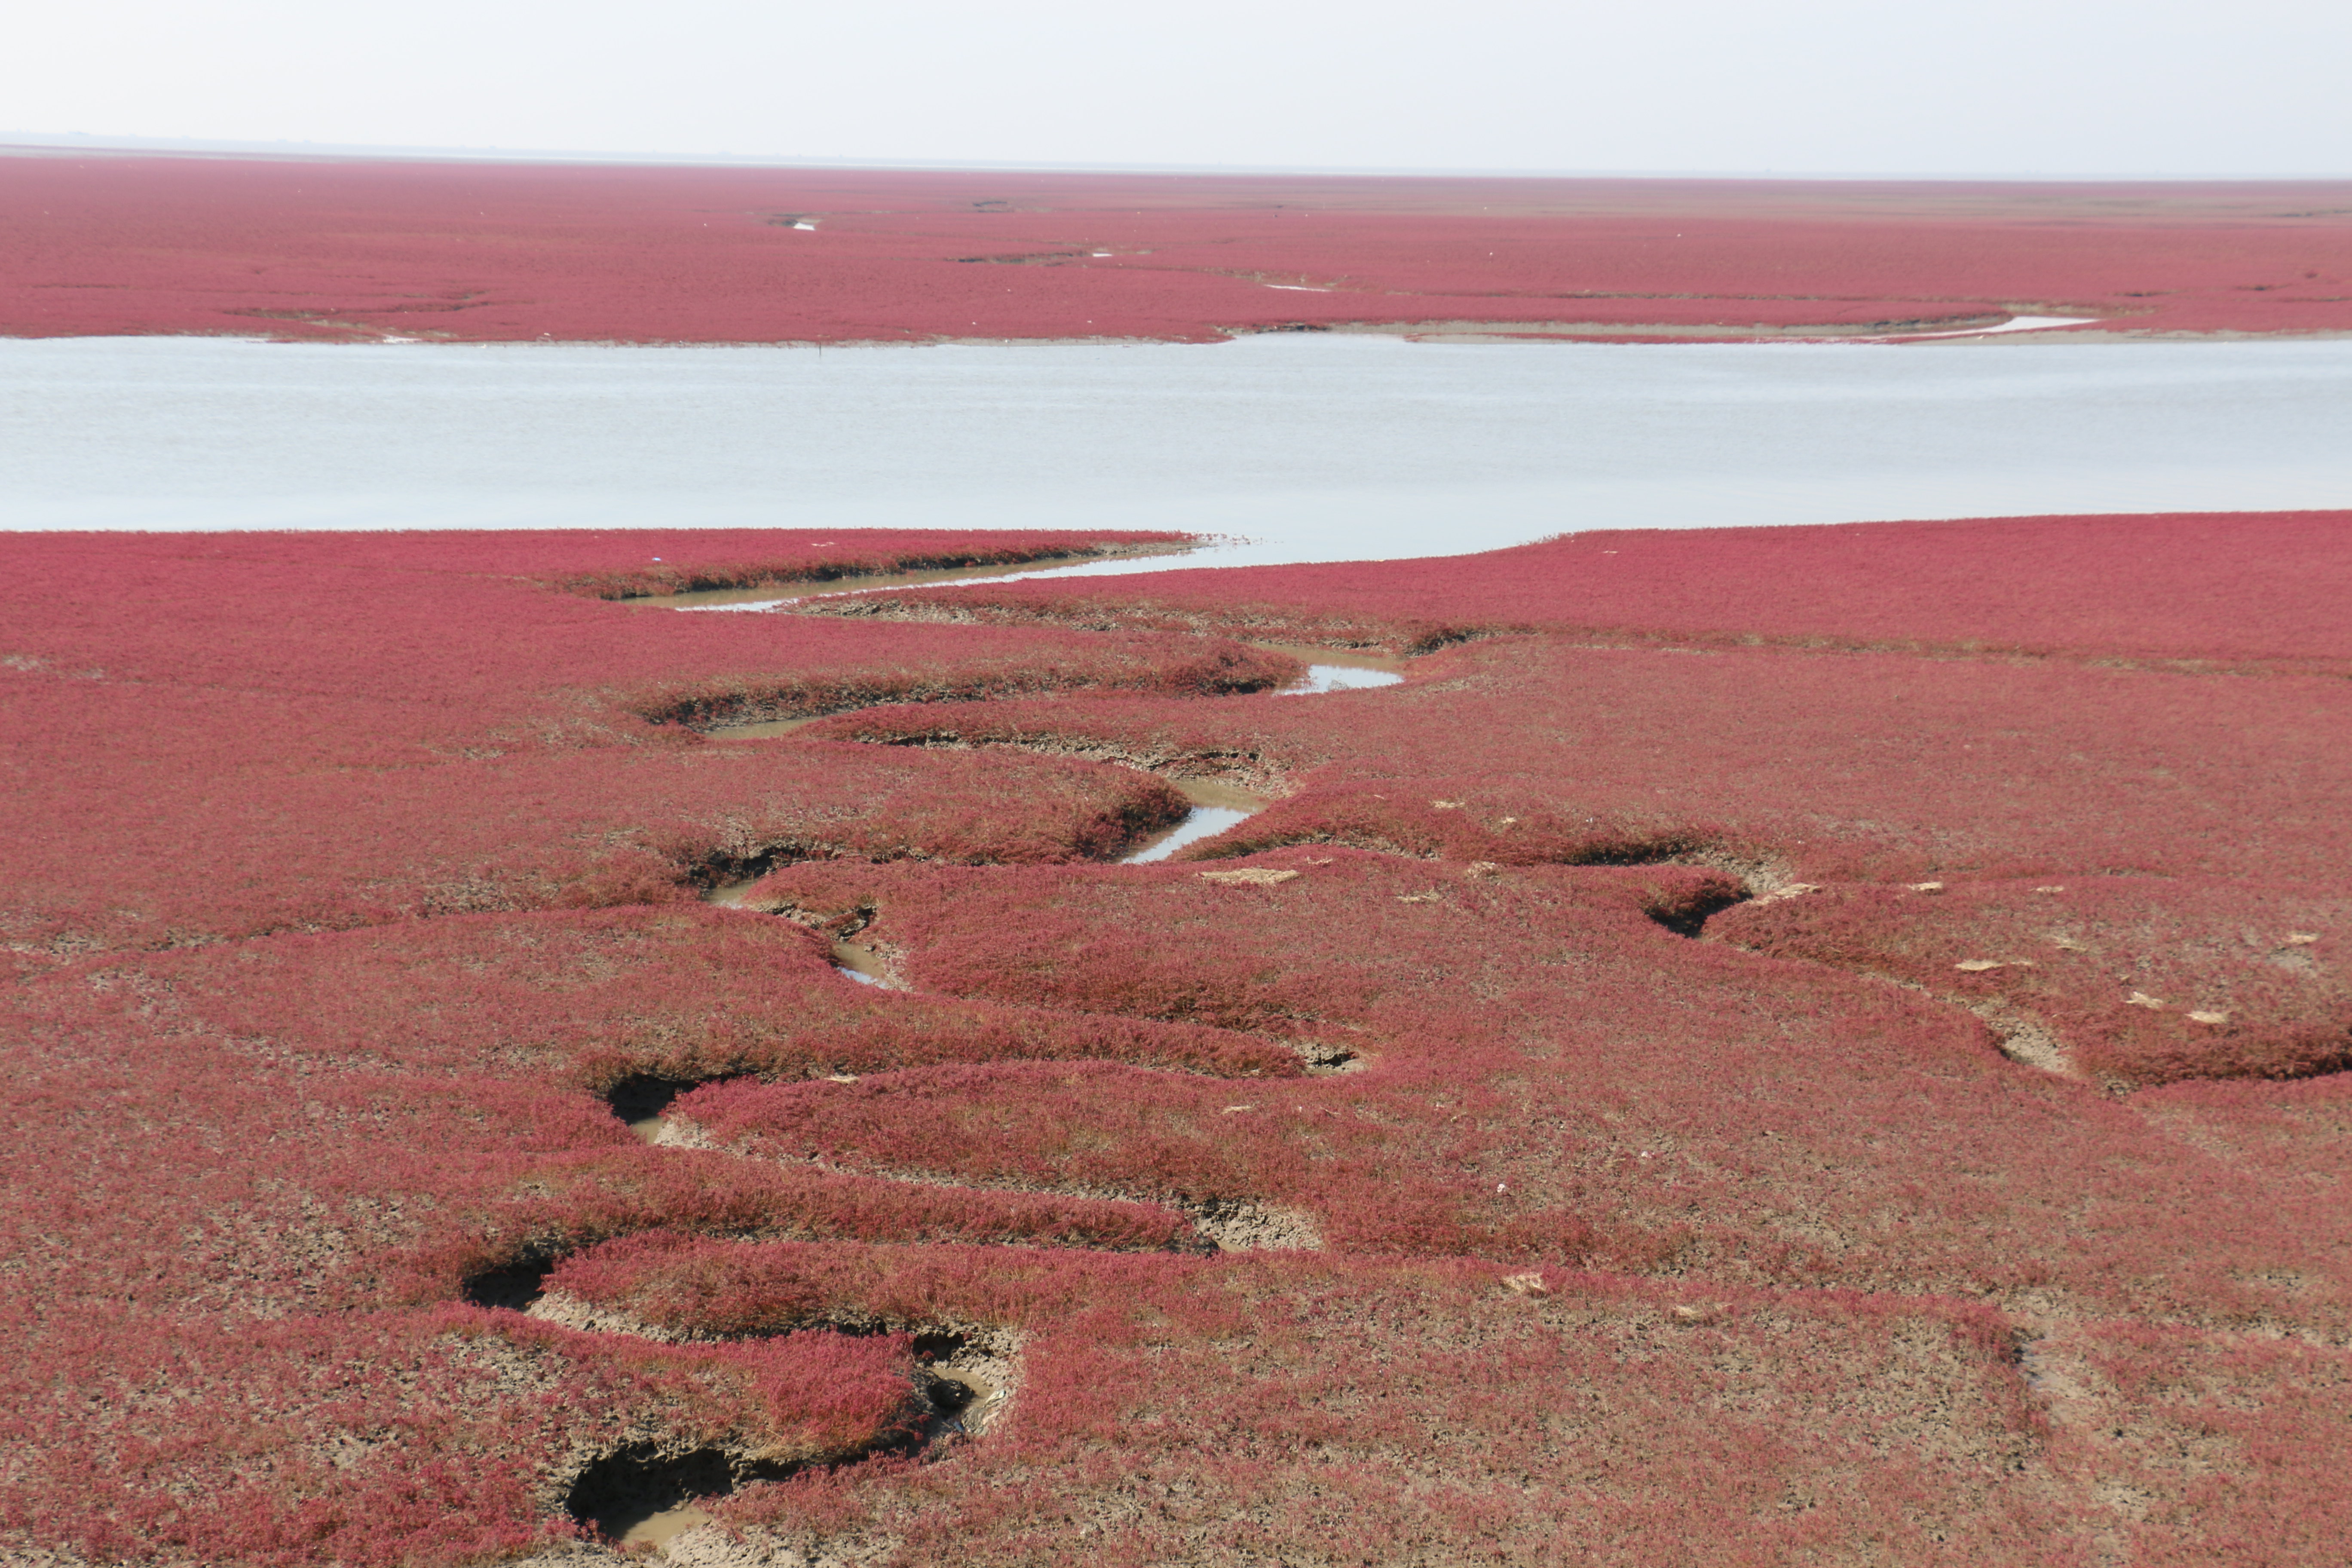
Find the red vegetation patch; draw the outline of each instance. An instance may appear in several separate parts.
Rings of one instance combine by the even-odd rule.
[[[1588,337],[1744,336],[1785,330],[1885,334],[1993,325],[2018,312],[2103,317],[2126,331],[2267,332],[2352,329],[2347,185],[2340,182],[2088,185],[937,173],[270,161],[89,154],[0,157],[0,193],[20,219],[0,298],[0,332],[27,336],[247,331],[334,339],[388,335],[478,341],[842,342],[957,338],[1213,337],[1221,332],[1331,324],[1567,326]]]
[[[1741,1539],[1760,1562],[1858,1556],[1871,1539],[1988,1563],[2049,1559],[2042,1510],[2004,1494],[2003,1476],[2035,1453],[2040,1436],[1995,1320],[1957,1302],[1709,1291],[1540,1269],[1531,1296],[1499,1288],[1495,1268],[1454,1265],[1411,1269],[1297,1258],[1187,1265],[926,1250],[634,1245],[590,1256],[558,1276],[566,1289],[667,1323],[740,1332],[803,1321],[819,1302],[888,1319],[1002,1322],[1024,1335],[1024,1382],[1008,1416],[953,1464],[909,1473],[889,1488],[816,1483],[746,1498],[727,1511],[802,1541],[875,1542],[894,1563],[989,1553],[1024,1563],[1142,1564],[1212,1560],[1238,1550],[1297,1556],[1307,1541],[1343,1541],[1359,1562],[1456,1556],[1471,1540],[1496,1562],[1547,1562],[1564,1533],[1612,1540],[1620,1562],[1669,1562],[1700,1531]]]
[[[2325,1245],[2248,1222],[2254,1189],[2178,1152],[2129,1111],[2001,1058],[1985,1027],[1961,1011],[1821,965],[1780,963],[1671,934],[1654,916],[1717,874],[1683,868],[1465,871],[1367,854],[1289,852],[1254,862],[1296,874],[1266,887],[1216,885],[1186,866],[1066,874],[866,868],[874,938],[897,944],[916,986],[1055,1009],[1207,1021],[1295,1041],[1308,1057],[1352,1053],[1366,1070],[1257,1088],[1087,1067],[919,1070],[848,1085],[719,1086],[680,1103],[722,1148],[977,1185],[1108,1193],[1179,1204],[1250,1200],[1307,1209],[1331,1244],[1348,1250],[1544,1259],[1761,1282],[2056,1297],[2094,1310],[2339,1317],[2351,1282]],[[2252,1282],[2280,1270],[2321,1269],[2329,1284],[2280,1295]]]
[[[2249,679],[2035,661],[1746,648],[1591,647],[1565,637],[1486,640],[1425,658],[1403,687],[1271,701],[1238,698],[1178,705],[1110,698],[869,711],[829,721],[813,731],[830,738],[1023,748],[1152,760],[1170,772],[1221,774],[1282,795],[1270,809],[1190,852],[1198,858],[1328,843],[1410,856],[1518,864],[1701,859],[1807,882],[2149,875],[2325,880],[2344,866],[2342,823],[2352,801],[2341,759],[2352,737],[2341,679],[2298,675]]]
[[[2336,609],[2352,593],[2352,513],[2305,512],[2004,519],[1811,527],[1591,531],[1435,564],[1423,560],[1286,566],[926,590],[808,606],[811,613],[1192,631],[1286,641],[1427,652],[1465,637],[1537,629],[1615,643],[1717,647],[1760,644],[1986,657],[2002,655],[2226,668],[2352,672],[2352,631]]]
[[[1618,541],[1650,563],[1614,588],[1571,543],[1457,563],[1137,579],[1069,602],[976,590],[888,617],[671,615],[584,598],[675,552],[679,582],[818,569],[808,541],[454,538],[23,539],[7,545],[5,933],[18,973],[0,987],[16,1118],[0,1229],[0,1553],[131,1562],[457,1565],[576,1536],[580,1490],[617,1465],[694,1460],[741,1489],[707,1503],[760,1551],[887,1563],[1314,1561],[1551,1563],[1563,1538],[1642,1565],[1727,1540],[1760,1563],[2328,1562],[2352,1307],[2352,1073],[2340,1071],[2347,717],[2331,519],[2233,520],[2058,521]],[[1403,685],[1297,700],[1266,694],[1297,662],[1224,639],[1270,631],[1418,643]],[[1186,805],[1169,778],[1243,784],[1274,804],[1180,863],[1102,864]],[[972,1437],[915,1452],[946,1337],[986,1341],[1010,1390]],[[2063,566],[2027,605],[1934,584],[2026,536]],[[2230,580],[2248,630],[2194,605],[2195,552],[2222,535],[2289,566]],[[772,740],[710,740],[713,719],[851,709]],[[872,946],[904,989],[856,985],[829,962],[837,939]],[[2108,615],[2116,580],[2145,591],[2154,630]],[[2074,1075],[2011,1060],[2028,1024]],[[714,881],[758,879],[734,910],[694,902]],[[920,542],[842,540],[857,559],[898,559]]]
[[[2012,883],[1839,888],[1729,910],[1709,931],[1745,948],[1903,979],[1940,994],[1995,1005],[2048,1028],[2079,1068],[2140,1085],[2198,1078],[2299,1078],[2352,1068],[2352,991],[2336,954],[2352,923],[2352,905],[2339,894],[2305,887],[2091,879],[2059,884]]]
[[[2053,1406],[2050,1455],[2053,1468],[2073,1482],[2087,1510],[2107,1515],[2107,1538],[2123,1545],[2132,1563],[2181,1568],[2223,1561],[2319,1566],[2336,1561],[2352,1525],[2352,1501],[2340,1488],[2311,1487],[2305,1455],[2340,1447],[2352,1391],[2352,1355],[2343,1349],[2247,1336],[2167,1334],[2131,1324],[2098,1323],[2058,1328],[2031,1346],[2025,1364]]]
[[[275,1323],[180,1321],[133,1309],[84,1310],[70,1332],[17,1340],[40,1356],[38,1405],[14,1404],[11,1531],[100,1561],[195,1560],[296,1567],[326,1560],[374,1566],[511,1556],[572,1534],[544,1468],[625,1441],[678,1442],[715,1432],[745,1450],[812,1458],[857,1452],[891,1440],[911,1388],[906,1342],[812,1333],[732,1346],[656,1346],[460,1310]]]
[[[693,1082],[741,1074],[793,1079],[943,1064],[1061,1058],[1124,1061],[1234,1077],[1297,1071],[1295,1056],[1246,1037],[1190,1023],[1127,1022],[1001,1004],[884,994],[844,981],[811,934],[786,921],[694,905],[576,913],[465,917],[389,924],[333,936],[290,936],[234,948],[84,963],[35,997],[74,997],[71,1009],[163,1026],[223,1030],[336,1063],[352,1058],[416,1076],[478,1073],[509,1062],[596,1094],[632,1074]]]
[[[0,933],[23,963],[87,951],[355,925],[415,914],[674,900],[778,852],[976,860],[1108,857],[1184,809],[1166,787],[1122,770],[1012,759],[930,759],[705,744],[690,726],[824,711],[875,701],[949,701],[1092,685],[1181,694],[1279,685],[1297,668],[1291,658],[1170,633],[1106,638],[1046,629],[972,634],[758,616],[641,612],[544,589],[509,543],[486,535],[19,537],[13,541],[0,654],[0,743],[12,783],[0,811],[16,848]],[[759,559],[769,572],[824,567],[825,553],[789,542],[720,534],[701,556],[688,535],[582,535],[551,540],[538,578],[608,580],[658,552],[689,573]],[[899,560],[914,546],[902,534],[847,554]],[[136,746],[97,752],[78,743],[83,735],[138,736]],[[66,826],[94,817],[110,825],[95,840]],[[1026,551],[1075,542],[1043,534],[1016,542]],[[958,536],[940,535],[931,552],[958,554]]]

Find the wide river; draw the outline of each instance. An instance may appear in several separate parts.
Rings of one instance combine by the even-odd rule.
[[[379,528],[608,526],[1158,527],[1214,531],[1251,541],[1215,558],[1229,563],[1445,555],[1590,528],[1763,524],[2073,511],[2352,507],[2352,341],[2080,343],[2026,339],[1936,345],[1420,344],[1378,337],[1297,334],[1215,343],[871,348],[318,345],[193,338],[0,341],[0,519],[8,528]]]

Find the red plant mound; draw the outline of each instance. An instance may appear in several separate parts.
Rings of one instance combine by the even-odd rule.
[[[737,536],[26,537],[5,545],[7,859],[0,1010],[18,1114],[0,1230],[0,1552],[30,1562],[383,1565],[605,1560],[656,1511],[687,1560],[911,1563],[2330,1563],[2342,1554],[2336,1436],[2352,1407],[2352,1020],[2343,973],[2352,716],[2339,620],[2343,517],[2077,519],[1570,541],[1476,559],[944,590],[763,616],[673,615],[599,595],[1088,547],[1087,539]],[[1299,659],[1244,639],[1382,646],[1407,657],[1401,686],[1282,698]],[[1161,865],[1116,865],[1212,783],[1255,793],[1266,808]]]
[[[809,342],[1118,337],[1208,340],[1223,332],[1339,326],[1636,339],[1927,332],[1994,325],[2021,312],[2102,318],[2110,331],[2237,333],[2352,330],[2351,211],[2344,182],[2045,184],[1227,176],[608,167],[189,158],[89,153],[0,156],[0,199],[18,216],[0,290],[0,332],[29,336],[194,332],[478,341]]]

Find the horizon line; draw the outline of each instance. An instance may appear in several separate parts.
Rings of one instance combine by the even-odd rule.
[[[1416,178],[1774,180],[2042,183],[2049,184],[2134,181],[2169,183],[2286,183],[2352,180],[2352,173],[2195,173],[2167,171],[1922,171],[1495,168],[1465,166],[1351,165],[934,160],[717,153],[701,153],[321,142],[280,139],[270,141],[0,131],[0,155],[92,153],[328,161],[400,161],[905,172],[1040,174],[1105,174]]]

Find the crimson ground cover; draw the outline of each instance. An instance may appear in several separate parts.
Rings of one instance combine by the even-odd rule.
[[[2328,879],[2342,865],[2342,678],[2296,674],[2251,679],[2036,661],[1774,650],[1596,647],[1531,635],[1480,640],[1421,661],[1430,678],[1388,694],[1343,693],[1312,700],[1211,700],[1177,706],[1108,698],[874,710],[823,721],[811,734],[959,753],[1007,749],[1160,759],[1164,767],[1258,781],[1280,798],[1216,842],[1213,854],[1327,842],[1461,862],[1603,862],[1706,853],[1811,881],[1909,882],[1949,876],[2057,880],[2086,868],[2096,876],[2238,877],[2258,868],[2268,880]],[[1491,740],[1465,747],[1463,727]]]
[[[1937,883],[1842,889],[1726,912],[1717,933],[1748,948],[1885,975],[2003,1008],[2028,1008],[2084,1069],[2140,1083],[2205,1078],[2295,1079],[2352,1068],[2352,1003],[2339,976],[2310,956],[2319,943],[2342,940],[2348,911],[2338,885],[2265,887],[2254,882],[2099,878],[2084,884],[1982,883],[1948,890]]]
[[[1244,573],[1163,571],[1139,582],[1035,581],[956,591],[916,590],[884,600],[828,601],[822,608],[836,614],[1192,631],[1419,652],[1469,637],[1520,628],[1580,635],[1592,641],[1707,647],[1766,646],[2176,664],[2194,668],[2352,669],[2352,632],[2336,608],[2352,590],[2346,513],[2311,512],[2009,519],[1704,530],[1588,531],[1438,564],[1421,560],[1269,567]]]
[[[0,332],[31,336],[225,331],[346,341],[391,335],[472,341],[809,342],[1118,337],[1209,340],[1225,331],[1356,323],[1407,328],[1482,323],[1615,338],[1958,330],[2032,312],[2096,317],[2113,331],[2262,333],[2352,330],[2352,187],[2342,182],[2018,184],[1213,176],[505,165],[47,153],[0,157],[0,205],[13,215],[0,279]]]
[[[691,616],[630,610],[589,596],[677,552],[679,535],[562,535],[522,574],[511,542],[465,535],[299,540],[286,536],[142,538],[101,547],[84,536],[33,536],[15,542],[5,625],[12,889],[0,922],[18,963],[84,950],[363,923],[387,915],[683,897],[787,837],[881,854],[891,845],[951,858],[1097,853],[1182,806],[1163,785],[1128,772],[1018,761],[956,768],[845,755],[786,762],[702,742],[695,724],[777,718],[906,695],[952,696],[1093,684],[1211,689],[1287,679],[1296,661],[1190,637],[1099,637],[1020,629],[983,637],[735,615]],[[793,536],[704,541],[695,581],[835,570],[845,552]],[[957,555],[958,535],[896,535],[864,541],[851,558],[884,564]],[[1055,552],[1087,546],[1078,535],[1037,535],[975,542],[993,552]],[[95,808],[112,824],[98,852],[71,825]],[[135,747],[74,748],[73,734],[139,735]],[[1004,794],[1029,795],[1039,809],[1010,817],[994,805]]]
[[[32,1561],[404,1564],[606,1560],[617,1473],[697,1476],[719,1522],[677,1551],[908,1563],[1588,1562],[2103,1563],[2334,1562],[2352,1300],[2352,1018],[2345,1009],[2346,652],[2336,620],[2347,519],[2053,519],[1571,541],[1475,559],[919,592],[883,614],[674,615],[594,595],[1074,541],[772,536],[39,537],[6,545],[10,977],[0,989],[16,1115],[5,1203],[0,1531]],[[1410,649],[1403,685],[1305,699],[1272,694],[1298,664],[1246,638]],[[1265,812],[1163,865],[1110,865],[1208,781],[1263,793]],[[932,1405],[944,1366],[1009,1390],[958,1437]],[[896,986],[860,985],[834,966],[835,942],[866,947]],[[788,734],[724,740],[725,721],[832,714]]]

